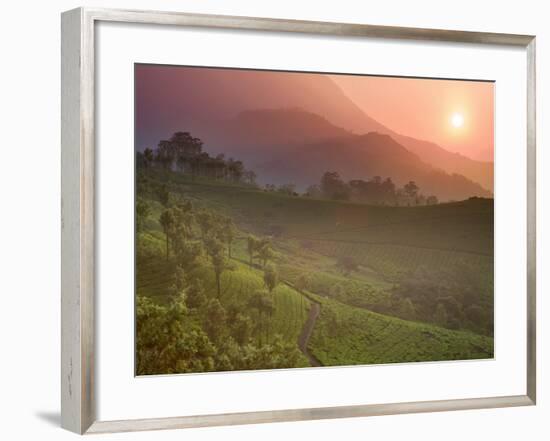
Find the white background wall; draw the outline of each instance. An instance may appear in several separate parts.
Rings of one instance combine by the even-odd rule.
[[[73,435],[59,429],[59,396],[60,202],[60,146],[59,100],[60,92],[60,11],[83,5],[166,10],[424,27],[536,34],[538,41],[538,146],[539,193],[538,197],[539,339],[539,403],[537,407],[293,423],[100,436],[99,440],[167,440],[171,439],[204,440],[230,439],[257,440],[314,438],[318,439],[404,439],[441,440],[488,439],[509,440],[522,439],[545,440],[550,438],[550,385],[545,374],[549,369],[550,305],[545,296],[549,289],[550,240],[547,227],[550,213],[549,178],[543,171],[550,169],[550,130],[547,125],[550,117],[550,14],[547,1],[395,0],[376,2],[343,0],[327,2],[303,0],[252,1],[242,0],[221,1],[117,0],[106,2],[60,0],[55,2],[14,0],[3,3],[0,21],[0,296],[0,438],[5,439],[70,439]]]

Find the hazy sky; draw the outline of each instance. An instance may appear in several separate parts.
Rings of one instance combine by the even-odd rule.
[[[230,69],[206,69],[202,68],[150,65],[136,65],[136,132],[138,148],[156,144],[159,140],[178,130],[193,128],[192,121],[199,119],[209,119],[213,125],[216,120],[226,118],[246,109],[301,107],[324,116],[335,125],[360,133],[364,117],[359,109],[378,122],[397,133],[433,142],[450,151],[457,152],[475,159],[493,161],[494,82],[419,79],[349,75],[336,75]]]
[[[338,84],[345,94],[374,119],[399,133],[421,139],[435,142],[448,150],[461,153],[474,159],[493,161],[494,129],[494,82],[484,82],[401,78],[334,75],[330,77]]]

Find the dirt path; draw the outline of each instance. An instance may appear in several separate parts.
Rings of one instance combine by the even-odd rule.
[[[308,359],[311,365],[315,367],[322,366],[318,359],[312,354],[310,352],[308,348],[308,344],[314,328],[317,319],[320,313],[320,304],[310,299],[308,299],[311,303],[307,320],[304,325],[301,333],[298,340],[298,344],[299,348]]]

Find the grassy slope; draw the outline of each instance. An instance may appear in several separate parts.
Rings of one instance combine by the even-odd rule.
[[[257,234],[267,234],[275,227],[282,232],[281,240],[277,240],[278,262],[283,277],[288,280],[302,272],[311,273],[317,286],[327,288],[337,283],[352,282],[367,288],[367,293],[373,297],[386,295],[384,291],[391,285],[392,276],[422,265],[446,265],[458,260],[480,268],[482,273],[492,279],[492,234],[492,201],[479,200],[428,207],[409,208],[377,207],[339,202],[290,197],[237,186],[223,185],[197,179],[194,183],[182,176],[171,175],[170,190],[202,206],[221,211],[233,217],[241,229],[241,236],[250,231]],[[322,302],[322,311],[313,333],[309,349],[326,365],[381,363],[426,360],[483,358],[492,357],[494,340],[470,332],[454,331],[431,325],[406,321],[350,306],[326,297],[311,295]],[[290,340],[297,339],[309,307],[297,291],[280,284],[276,292],[276,309],[270,331],[280,333]],[[261,273],[238,261],[237,270],[224,274],[224,302],[230,297],[246,298],[261,281]],[[163,281],[154,263],[148,268],[139,268],[138,273],[138,291],[152,296],[153,287],[168,288],[171,282]],[[353,254],[363,266],[351,276],[344,277],[334,270],[334,257],[343,254]],[[247,261],[244,239],[236,240],[234,254],[239,261]],[[156,220],[160,214],[160,204],[153,202],[154,212],[151,218]],[[159,230],[158,222],[152,220],[147,227],[153,232]],[[206,270],[204,277],[213,285],[213,275]]]
[[[316,296],[317,300],[322,304],[321,315],[316,325],[309,347],[313,354],[325,365],[370,364],[440,360],[475,359],[491,358],[493,354],[493,339],[464,331],[454,331],[427,324],[412,322],[375,313],[364,309],[351,307],[332,300]]]
[[[241,223],[259,232],[267,233],[275,227],[281,227],[284,237],[302,240],[329,240],[391,244],[480,254],[492,257],[493,249],[493,200],[474,200],[430,206],[410,207],[386,207],[288,196],[273,192],[265,192],[245,187],[222,185],[214,182],[197,180],[193,182],[183,176],[176,176],[171,184],[173,190],[197,202],[228,213]]]

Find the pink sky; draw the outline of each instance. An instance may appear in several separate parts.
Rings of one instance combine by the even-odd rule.
[[[374,119],[399,133],[421,139],[433,141],[450,151],[461,153],[474,159],[489,161],[493,161],[494,131],[494,83],[467,81],[418,79],[404,78],[331,75],[334,82],[338,84],[345,94]],[[454,114],[462,115],[464,122],[462,127],[454,127],[450,120]]]

